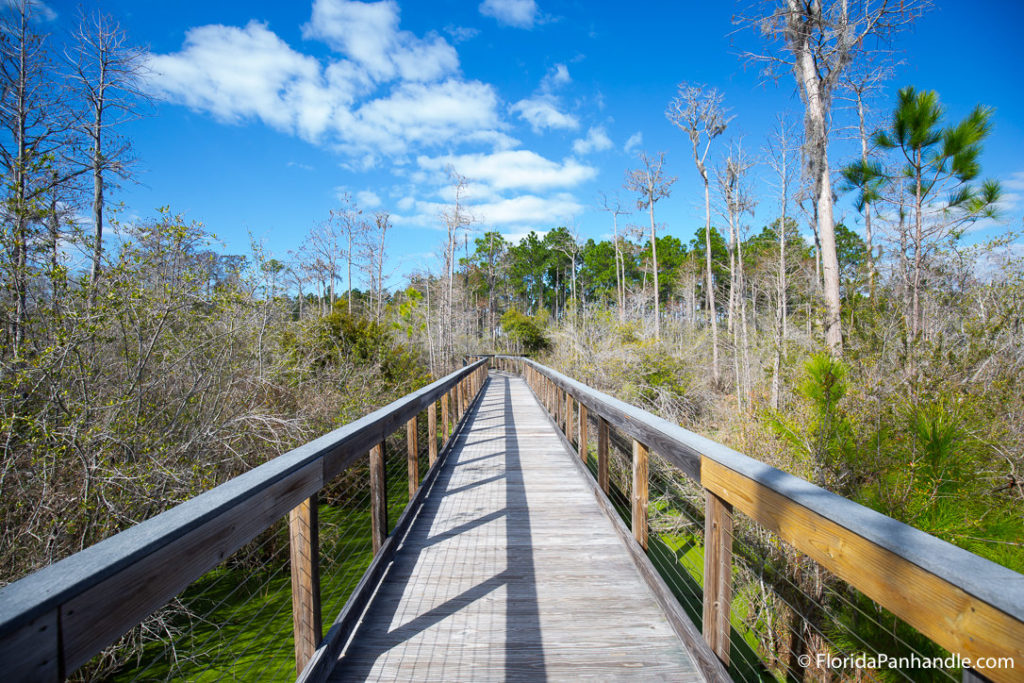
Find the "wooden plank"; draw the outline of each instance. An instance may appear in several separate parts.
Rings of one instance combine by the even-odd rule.
[[[313,655],[322,637],[319,561],[318,518],[317,496],[315,494],[291,510],[288,515],[292,596],[293,630],[297,674],[301,672]]]
[[[442,429],[442,445],[447,443],[450,432],[450,423],[449,410],[450,398],[448,393],[447,393],[441,397]]]
[[[419,486],[418,440],[417,425],[417,420],[415,416],[408,421],[406,427],[407,449],[407,462],[409,494],[409,499],[412,500]]]
[[[165,546],[144,556],[70,599],[61,606],[60,625],[65,673],[70,674],[100,651],[188,586],[193,580],[226,559],[240,547],[287,514],[290,509],[322,488],[321,462],[312,462],[294,476],[282,480],[256,497],[250,498]]]
[[[61,677],[72,674],[77,668],[194,581],[321,488],[326,476],[329,480],[355,461],[359,454],[445,392],[457,380],[482,365],[457,371],[372,413],[293,450],[161,514],[0,589],[0,668],[8,669],[7,647],[36,632],[38,645],[17,649],[38,652],[40,662],[55,653]],[[50,630],[37,628],[38,624],[52,619],[54,614],[60,626],[63,652],[55,652]]]
[[[648,448],[634,439],[633,444],[632,471],[632,528],[634,537],[643,549],[647,551],[648,543]]]
[[[372,596],[365,610],[348,610],[348,623],[358,623],[329,680],[570,680],[581,676],[598,680],[704,680],[632,559],[631,552],[643,554],[626,529],[629,551],[599,506],[588,481],[579,475],[580,460],[564,447],[564,442],[537,402],[521,404],[527,390],[524,382],[492,376],[484,385],[478,410],[470,411],[447,461],[434,470],[438,478],[406,531],[392,535],[386,542],[396,549],[378,586],[368,586],[360,594]]]
[[[641,409],[587,386],[553,370],[528,359],[523,359],[524,363],[534,367],[543,380],[571,393],[576,401],[586,405],[591,414],[603,416],[613,426],[632,438],[645,444],[692,479],[699,483],[701,454],[723,449],[732,450]]]
[[[598,417],[598,481],[601,489],[606,496],[609,492],[609,450],[610,440],[609,423],[602,417]]]
[[[5,637],[0,643],[0,667],[5,681],[51,681],[55,683],[66,679],[61,669],[58,618],[58,610],[54,609],[25,624],[21,629]]]
[[[437,403],[432,401],[428,407],[428,467],[433,467],[437,459],[438,450],[437,433]]]
[[[585,464],[588,459],[589,455],[589,425],[587,409],[583,404],[579,404],[578,453]]]
[[[703,610],[703,631],[705,639],[713,652],[728,667],[730,660],[730,639],[732,530],[732,506],[711,492],[705,489],[705,532]]]
[[[612,523],[618,536],[664,612],[676,634],[683,643],[703,676],[704,681],[711,683],[732,683],[732,679],[721,662],[708,646],[702,635],[696,628],[674,594],[642,548],[633,542],[632,532],[625,524],[604,490],[600,489],[600,482],[594,482],[583,462],[577,462],[578,470],[584,481],[592,488],[595,498],[606,516]],[[607,436],[608,424],[598,417],[600,434],[602,422]],[[609,561],[605,556],[600,563],[605,564]]]
[[[567,391],[565,394],[565,432],[567,439],[570,444],[574,441],[574,419],[573,414],[572,397]]]
[[[985,672],[996,682],[1019,680],[1018,672],[1024,669],[1024,622],[969,594],[959,587],[766,486],[706,457],[702,463],[702,482],[706,488],[783,539],[948,650],[973,659],[984,657],[1012,657],[1015,668],[990,669]]]
[[[375,556],[383,545],[388,533],[386,477],[384,457],[384,445],[382,443],[373,447],[369,453],[370,484],[371,502],[371,529],[373,552]]]

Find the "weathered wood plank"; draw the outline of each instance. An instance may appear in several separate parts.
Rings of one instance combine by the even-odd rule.
[[[598,480],[601,490],[607,495],[609,492],[609,448],[610,442],[609,423],[602,417],[598,417]]]
[[[457,380],[481,366],[482,362],[451,374],[372,413],[285,454],[161,514],[1,589],[0,594],[0,669],[11,670],[28,649],[38,654],[37,661],[58,661],[61,676],[70,675],[75,669],[224,559],[282,517],[352,463],[369,448],[447,391]],[[62,637],[58,640],[53,629],[37,627],[53,617],[57,615]],[[23,639],[35,632],[37,645],[30,648]]]
[[[433,467],[437,459],[438,450],[437,435],[437,402],[431,402],[428,408],[428,412],[427,416],[428,422],[428,467]]]
[[[438,477],[412,517],[408,530],[387,539],[397,549],[379,586],[365,591],[374,594],[330,680],[397,678],[413,679],[536,680],[585,676],[605,680],[704,680],[653,597],[621,539],[579,472],[582,466],[522,381],[493,375],[467,416],[448,459],[434,471]]]
[[[589,426],[587,408],[583,404],[579,404],[578,453],[582,461],[586,462],[589,456]]]
[[[1016,681],[1019,671],[1024,670],[1024,622],[967,593],[961,588],[770,488],[706,457],[702,464],[702,482],[705,487],[828,569],[947,649],[967,657],[1012,657],[1016,663],[1014,669],[992,669],[986,671],[994,681]]]
[[[567,391],[565,394],[565,430],[564,428],[567,440],[570,444],[574,441],[574,419],[573,412],[572,397]]]
[[[384,456],[384,446],[383,443],[374,446],[369,453],[370,486],[371,506],[371,531],[373,551],[376,555],[383,545],[388,533],[386,479]]]
[[[297,673],[301,673],[318,646],[322,636],[319,561],[319,535],[317,495],[315,494],[288,512],[292,597],[293,630]]]
[[[705,489],[705,537],[703,605],[703,631],[705,640],[716,655],[727,667],[730,661],[731,564],[732,548],[732,506],[711,492]]]
[[[409,494],[410,501],[414,497],[419,486],[418,434],[417,429],[417,420],[415,416],[406,423],[407,457],[407,463]]]
[[[632,466],[632,527],[634,538],[645,551],[648,547],[648,489],[649,485],[648,468],[648,448],[634,439],[633,443]]]

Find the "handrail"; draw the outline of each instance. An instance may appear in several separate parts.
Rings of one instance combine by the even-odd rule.
[[[384,439],[429,407],[430,434],[436,433],[436,402],[441,399],[444,438],[448,438],[450,397],[456,424],[465,414],[467,404],[482,386],[488,363],[484,358],[394,402],[160,514],[36,572],[0,590],[0,667],[7,680],[62,680],[213,567],[289,513],[289,526],[309,524],[309,508],[319,490],[370,450],[371,454],[371,481],[378,470],[372,461]],[[292,534],[293,600],[298,600],[295,566],[299,560],[312,564],[305,572],[316,576],[316,549],[305,548],[296,556],[295,536],[311,537],[307,534]],[[382,531],[377,510],[385,504],[384,496],[374,488],[374,546],[387,533],[386,520]],[[314,589],[315,599],[305,607],[316,612],[309,621],[320,625],[318,587]],[[430,465],[436,457],[436,443],[431,443]],[[321,635],[312,636],[314,648]],[[296,633],[297,653],[300,633]]]
[[[581,426],[590,412],[599,423],[598,474],[607,493],[608,425],[613,426],[634,438],[634,517],[644,528],[634,528],[634,536],[646,549],[647,448],[652,449],[704,488],[706,501],[704,633],[713,650],[728,664],[732,509],[738,509],[949,651],[969,659],[1012,657],[1014,668],[987,669],[983,674],[994,681],[1018,680],[1024,670],[1024,575],[1016,572],[745,455],[592,388],[532,360],[517,356],[493,355],[496,367],[524,375],[571,441],[574,427],[573,404],[577,405]],[[585,430],[579,429],[581,458],[587,447]]]

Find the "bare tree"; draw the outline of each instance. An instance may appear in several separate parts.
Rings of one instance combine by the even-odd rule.
[[[771,385],[771,406],[778,411],[780,403],[780,378],[782,361],[785,355],[785,346],[787,319],[788,289],[787,282],[786,241],[788,226],[788,208],[790,188],[793,182],[792,154],[796,149],[795,136],[784,115],[778,115],[775,129],[770,137],[765,151],[768,164],[777,176],[777,187],[779,192],[780,212],[778,228],[779,253],[777,287],[777,302],[775,316],[775,349]]]
[[[352,272],[355,249],[365,231],[365,225],[359,218],[361,211],[355,203],[350,194],[346,192],[339,197],[341,206],[337,209],[332,209],[330,213],[331,221],[340,228],[341,233],[347,245],[343,251],[347,262],[347,314],[352,315]]]
[[[139,116],[138,104],[144,97],[137,85],[144,68],[145,49],[129,43],[125,32],[112,16],[97,12],[90,16],[82,15],[72,37],[73,42],[65,51],[65,57],[70,66],[75,88],[80,92],[87,110],[79,123],[80,131],[87,141],[89,147],[86,165],[93,178],[92,216],[94,225],[92,252],[91,279],[95,283],[100,276],[103,247],[102,243],[104,223],[104,191],[110,175],[126,177],[131,144],[127,139],[114,135],[112,130]]]
[[[868,110],[868,101],[872,93],[880,89],[882,83],[892,77],[892,69],[884,66],[848,72],[843,80],[843,86],[855,107],[857,116],[857,137],[860,144],[861,153],[859,166],[851,166],[843,169],[845,189],[858,189],[856,204],[864,219],[869,289],[870,297],[874,300],[876,271],[874,251],[872,222],[873,214],[872,209],[875,202],[880,199],[879,191],[884,181],[884,174],[878,166],[870,163],[869,128],[867,124]]]
[[[619,318],[620,322],[625,322],[625,263],[622,251],[622,246],[618,230],[617,219],[619,215],[629,215],[628,211],[623,210],[617,197],[610,201],[606,194],[602,192],[598,194],[601,199],[601,210],[610,214],[613,219],[613,240],[615,260],[616,289]]]
[[[45,194],[74,175],[63,172],[54,173],[53,159],[66,140],[70,125],[65,98],[52,79],[53,70],[45,36],[34,31],[36,3],[26,0],[14,0],[0,18],[0,154],[8,195],[4,208],[4,218],[10,227],[8,287],[12,290],[13,310],[9,325],[12,351],[17,355],[24,342],[29,311],[30,225],[42,217]]]
[[[374,220],[372,224],[368,224],[364,236],[363,250],[365,255],[364,265],[374,305],[374,311],[375,321],[379,323],[383,320],[384,303],[387,278],[389,274],[385,272],[387,235],[391,227],[389,211],[381,211],[374,214]]]
[[[670,103],[666,114],[670,121],[687,133],[692,145],[694,161],[704,185],[706,223],[705,227],[706,255],[706,298],[712,333],[712,370],[715,383],[719,382],[720,374],[718,355],[718,330],[712,267],[710,182],[706,163],[712,140],[724,132],[731,118],[726,116],[727,111],[722,105],[723,96],[716,89],[682,83],[678,87],[678,94]]]
[[[728,328],[733,337],[734,361],[738,409],[742,410],[747,381],[749,362],[749,335],[746,312],[746,300],[742,248],[741,222],[743,214],[752,214],[756,204],[746,186],[746,175],[755,162],[743,150],[740,142],[733,144],[724,165],[717,174],[717,182],[729,228],[730,283]],[[742,347],[743,361],[741,365],[739,353]],[[739,325],[734,324],[734,319],[739,316]]]
[[[826,307],[825,324],[826,345],[833,354],[842,355],[839,276],[833,213],[833,199],[828,152],[832,98],[844,71],[856,60],[886,41],[899,29],[907,25],[930,4],[927,0],[767,0],[760,4],[757,16],[741,18],[743,22],[756,26],[769,43],[764,53],[748,55],[793,72],[805,107],[804,118],[805,139],[803,152],[805,171],[813,182],[815,195],[817,232],[821,247],[822,271]]]
[[[649,157],[645,152],[641,152],[639,157],[643,168],[627,171],[625,187],[639,194],[636,204],[639,210],[648,209],[650,218],[650,237],[652,253],[652,267],[653,273],[655,338],[660,340],[660,311],[659,280],[657,258],[656,227],[654,216],[654,204],[660,199],[670,196],[672,184],[678,179],[674,176],[666,176],[663,171],[665,153],[661,152],[655,157]]]
[[[469,182],[467,178],[459,173],[450,165],[447,170],[454,193],[454,202],[450,209],[445,211],[442,216],[447,232],[443,253],[444,269],[443,284],[444,288],[441,306],[441,314],[439,322],[439,339],[441,354],[445,364],[451,363],[454,358],[454,322],[453,318],[454,306],[454,287],[456,260],[456,251],[460,234],[474,222],[474,218],[466,209],[464,204]]]

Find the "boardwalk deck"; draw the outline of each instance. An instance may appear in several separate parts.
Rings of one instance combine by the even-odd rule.
[[[699,681],[704,679],[669,624],[609,520],[599,506],[545,414],[522,379],[494,374],[398,549],[350,641],[334,665],[330,680],[654,680]]]

